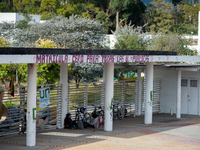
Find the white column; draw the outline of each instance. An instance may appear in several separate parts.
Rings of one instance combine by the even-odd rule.
[[[35,146],[36,144],[36,92],[37,94],[36,85],[37,68],[37,64],[28,64],[28,78],[27,95],[27,126],[26,141],[26,145],[29,146]]]
[[[198,17],[198,55],[200,55],[200,12],[199,10]]]
[[[60,66],[60,82],[62,85],[62,109],[61,113],[62,111],[61,120],[61,128],[64,128],[64,120],[66,115],[68,111],[67,108],[68,108],[67,104],[68,106],[68,98],[67,100],[68,96],[68,63],[61,63]]]
[[[181,70],[178,70],[177,79],[177,105],[176,114],[176,118],[181,118]]]
[[[106,68],[107,64],[105,63],[104,62],[103,75],[103,82],[107,81],[106,80]]]
[[[113,129],[113,110],[112,112],[113,105],[113,101],[114,85],[114,63],[107,63],[103,65],[106,65],[104,72],[105,70],[105,78],[106,76],[105,81],[105,117],[104,130],[107,131],[112,131]]]
[[[153,62],[147,62],[146,65],[146,92],[145,107],[145,118],[144,123],[147,124],[152,124],[152,112],[153,96]]]
[[[139,89],[138,94],[138,115],[141,115],[141,111],[142,97],[142,86],[141,73],[141,69],[137,69],[137,78],[139,86],[138,84],[138,91]]]

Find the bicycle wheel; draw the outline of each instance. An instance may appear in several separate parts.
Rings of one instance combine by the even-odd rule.
[[[98,119],[95,125],[94,131],[92,132],[96,132],[95,131],[99,126],[99,124],[100,120],[98,116]]]
[[[124,108],[124,116],[127,117],[127,110],[128,109]]]
[[[78,122],[80,119],[80,118],[79,114],[76,114],[75,118],[75,122],[78,123]]]
[[[120,120],[124,119],[124,113],[122,109],[118,109],[118,113],[117,111],[118,115],[118,117]]]
[[[104,116],[100,116],[100,117],[99,121],[100,119],[99,127],[103,127],[104,123]]]

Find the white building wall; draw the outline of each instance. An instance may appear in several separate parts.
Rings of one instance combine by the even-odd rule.
[[[10,22],[8,23],[12,22],[16,22],[16,13],[0,13],[0,23],[5,22]]]
[[[23,14],[13,13],[0,13],[0,23],[5,22],[9,22],[9,23],[11,22],[16,23],[16,22],[24,19],[24,18]],[[40,15],[29,15],[31,18],[31,22],[30,20],[29,24],[37,23],[40,23],[41,17]]]
[[[154,73],[154,78],[161,78],[161,93],[160,108],[160,112],[163,113],[170,113],[171,108],[174,114],[175,112],[176,114],[176,103],[177,85],[177,70],[155,70]],[[198,88],[200,84],[200,72],[196,72],[182,71],[182,78],[198,79],[199,83],[198,84]],[[184,105],[186,105],[187,104],[182,102],[184,101],[181,101],[182,105],[181,104],[181,109],[188,107]],[[200,100],[198,96],[199,106],[199,116],[200,114]],[[181,110],[182,113],[186,111]],[[200,87],[199,89],[199,94],[200,92]]]
[[[171,108],[174,114],[176,111],[176,102],[177,84],[177,71],[175,70],[155,70],[154,73],[154,78],[161,78],[161,92],[160,109],[161,113],[170,113]]]

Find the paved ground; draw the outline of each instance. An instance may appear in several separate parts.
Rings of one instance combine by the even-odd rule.
[[[61,130],[47,130],[41,131],[37,133],[37,145],[34,147],[26,147],[26,135],[19,135],[0,137],[0,150],[40,150],[48,150],[46,149],[55,150],[65,149],[80,150],[93,150],[118,149],[123,150],[132,149],[153,150],[157,149],[168,150],[174,149],[179,150],[200,150],[200,116],[182,115],[182,119],[176,119],[174,114],[173,116],[167,114],[158,114],[153,117],[153,125],[143,125],[144,117],[129,117],[122,120],[114,120],[114,131],[110,132],[106,132],[100,129],[94,132],[92,128],[81,130],[59,129]]]

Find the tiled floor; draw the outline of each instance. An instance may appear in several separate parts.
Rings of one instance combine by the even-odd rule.
[[[13,150],[11,149],[19,150],[17,149],[24,150],[45,150],[49,149],[56,150],[65,149],[80,150],[103,150],[107,149],[110,150],[123,149],[127,150],[132,149],[150,150],[157,149],[166,149],[185,150],[200,149],[200,116],[182,115],[182,119],[176,119],[174,114],[173,116],[166,114],[156,114],[153,118],[153,125],[144,125],[143,121],[144,117],[128,117],[123,120],[114,120],[114,130],[111,132],[106,132],[101,129],[97,129],[94,133],[92,128],[89,128],[81,130],[59,129],[55,130],[44,130],[37,133],[36,146],[32,147],[26,147],[26,135],[14,135],[10,136],[0,137],[0,150]]]

